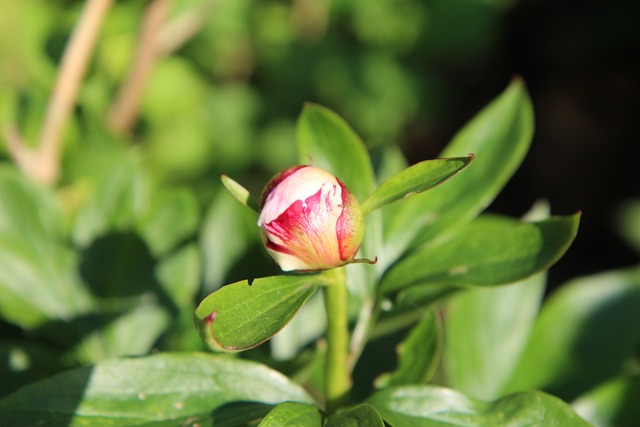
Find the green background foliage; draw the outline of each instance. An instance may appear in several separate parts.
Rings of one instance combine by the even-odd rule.
[[[39,185],[14,164],[4,132],[0,153],[0,425],[26,425],[47,419],[48,425],[166,425],[204,423],[237,425],[261,419],[260,425],[383,425],[494,425],[508,413],[513,426],[536,420],[544,425],[585,425],[574,411],[596,426],[637,426],[640,283],[637,264],[639,217],[636,167],[620,167],[620,160],[637,154],[629,111],[640,92],[626,61],[615,56],[635,40],[632,4],[588,5],[575,14],[570,1],[552,6],[493,0],[353,0],[239,1],[173,0],[157,39],[164,50],[147,75],[136,121],[126,133],[116,131],[109,119],[117,94],[130,71],[147,2],[115,2],[105,20],[62,137],[61,176],[54,186]],[[378,258],[378,264],[347,266],[350,323],[354,353],[352,404],[330,415],[322,411],[325,313],[318,287],[326,286],[322,276],[283,276],[262,248],[254,214],[225,191],[218,177],[225,173],[258,199],[263,185],[276,172],[295,163],[310,163],[330,170],[351,188],[366,210],[366,236],[359,257]],[[16,127],[28,147],[36,145],[65,49],[84,1],[0,0],[0,128]],[[258,348],[231,355],[203,354],[211,340],[205,324],[215,310],[223,348]],[[590,48],[613,57],[606,67],[591,62]],[[520,220],[538,197],[549,197],[552,214],[537,205]],[[579,221],[580,233],[564,259],[547,273],[575,238]],[[176,46],[182,26],[195,30]],[[549,40],[553,47],[532,44],[534,40]]]

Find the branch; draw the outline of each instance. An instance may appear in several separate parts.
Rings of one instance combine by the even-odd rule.
[[[3,130],[9,151],[21,169],[35,180],[45,184],[54,184],[60,175],[61,139],[64,126],[74,106],[81,81],[86,69],[91,53],[94,48],[101,25],[111,5],[113,0],[88,0],[65,50],[56,82],[47,109],[37,148],[30,149],[25,145],[16,127],[11,125]]]
[[[107,121],[111,129],[116,133],[121,135],[129,133],[136,121],[138,116],[139,107],[147,78],[156,60],[161,54],[158,35],[170,8],[171,0],[152,0],[144,14],[140,36],[133,64],[126,81],[121,87],[107,117]]]

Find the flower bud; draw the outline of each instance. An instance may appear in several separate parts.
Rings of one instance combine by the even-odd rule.
[[[268,183],[262,195],[258,225],[261,229],[262,238],[268,252],[284,271],[301,270],[311,271],[337,267],[352,261],[363,239],[364,223],[360,206],[357,200],[342,182],[334,176],[319,168],[311,166],[296,166],[283,171]]]

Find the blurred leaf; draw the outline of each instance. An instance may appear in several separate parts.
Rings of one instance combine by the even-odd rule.
[[[310,404],[295,402],[283,402],[272,409],[262,420],[258,426],[261,427],[284,427],[288,426],[293,427],[297,426],[322,427],[322,418],[318,407]]]
[[[222,183],[224,186],[235,199],[243,205],[248,207],[257,212],[259,211],[259,202],[250,194],[248,190],[231,178],[223,174],[221,178]]]
[[[534,388],[542,388],[567,400],[571,400],[597,385],[619,374],[629,357],[633,355],[640,342],[640,268],[613,271],[576,279],[560,287],[544,304],[507,391],[513,391]]]
[[[50,427],[113,426],[135,426],[156,427],[175,426],[184,423],[211,423],[221,409],[236,402],[255,402],[274,404],[289,400],[309,403],[313,401],[301,387],[291,382],[281,374],[256,363],[235,359],[196,353],[166,353],[142,358],[105,361],[94,366],[75,369],[55,376],[21,389],[0,402],[0,426],[43,425]]]
[[[197,229],[199,221],[198,202],[193,192],[185,188],[169,188],[155,191],[151,197],[150,204],[137,222],[137,228],[144,237],[154,255],[158,256],[163,254],[187,238],[194,235]]]
[[[379,413],[370,405],[365,403],[347,409],[341,410],[336,414],[329,417],[326,427],[384,427],[384,423]]]
[[[465,168],[472,162],[473,156],[466,157],[429,160],[421,162],[412,166],[383,182],[362,203],[362,210],[365,215],[369,212],[379,208],[387,204],[403,199],[416,193],[420,193],[430,189],[445,181]]]
[[[384,374],[377,378],[375,384],[377,388],[386,388],[390,386],[404,385],[423,384],[431,379],[440,361],[442,346],[442,330],[436,315],[433,310],[427,310],[419,322],[411,331],[409,335],[402,343],[398,349],[398,366],[395,372]]]
[[[181,248],[162,258],[156,267],[155,273],[158,279],[160,287],[164,292],[178,308],[185,309],[191,312],[194,307],[196,297],[199,289],[201,276],[201,264],[200,255],[195,244],[190,244]]]
[[[446,333],[444,359],[449,386],[471,397],[486,400],[492,400],[503,396],[502,391],[513,373],[532,329],[545,288],[546,274],[538,274],[518,283],[493,288],[473,289],[458,293],[448,301],[445,329]]]
[[[227,351],[239,351],[254,347],[264,342],[280,331],[291,319],[314,292],[323,279],[321,275],[300,275],[298,276],[276,276],[256,279],[252,281],[245,280],[228,285],[211,294],[201,302],[195,312],[196,324],[204,341],[213,349]]]
[[[618,233],[640,254],[640,200],[633,200],[625,203],[618,214],[618,224],[617,222]]]
[[[640,406],[636,403],[640,402],[640,374],[628,377],[620,377],[605,383],[575,400],[572,404],[577,413],[597,427],[634,427],[640,425]]]
[[[0,377],[2,380],[0,383],[0,399],[23,386],[59,372],[65,368],[61,361],[59,352],[42,342],[37,340],[21,341],[13,341],[4,336],[2,342],[0,342]]]
[[[474,153],[476,158],[472,165],[462,174],[438,187],[404,201],[390,218],[385,223],[385,245],[388,256],[395,258],[401,255],[412,243],[416,245],[444,237],[447,233],[472,220],[497,196],[519,166],[527,152],[533,135],[533,115],[531,103],[521,80],[514,80],[510,86],[496,99],[479,113],[464,127],[455,136],[439,157],[446,158]]]
[[[62,219],[58,205],[51,191],[38,186],[12,167],[2,166],[0,172],[0,264],[0,313],[6,320],[23,328],[30,329],[40,326],[50,320],[68,319],[91,308],[92,300],[81,284],[76,274],[77,260],[71,248],[65,244]]]
[[[520,222],[509,218],[490,215],[483,216],[459,230],[453,238],[438,245],[426,246],[406,257],[388,271],[381,282],[381,291],[388,293],[403,289],[415,284],[425,284],[429,283],[444,284],[490,286],[511,283],[525,278],[548,268],[566,251],[576,235],[580,214],[565,217],[552,217],[547,220],[535,222]]]
[[[535,390],[511,395],[490,403],[473,399],[450,389],[428,386],[406,386],[404,387],[393,387],[376,393],[367,401],[379,411],[385,421],[393,427],[409,426],[416,427],[440,427],[451,426],[484,427],[511,426],[509,427],[540,425],[548,426],[555,425],[566,427],[585,427],[590,425],[572,411],[569,405],[550,395]]]
[[[238,204],[227,191],[220,191],[213,199],[204,217],[199,240],[200,249],[203,257],[204,281],[204,291],[209,293],[219,288],[233,266],[249,249],[252,243],[260,243],[258,236],[257,221],[257,215],[250,210]]]

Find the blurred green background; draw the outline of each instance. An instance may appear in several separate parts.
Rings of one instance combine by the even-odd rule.
[[[317,102],[341,114],[363,138],[376,160],[390,146],[400,146],[411,163],[435,157],[459,128],[519,75],[527,82],[536,113],[536,133],[529,157],[490,210],[520,217],[539,197],[548,199],[554,213],[567,214],[583,210],[580,232],[572,248],[550,272],[551,287],[570,278],[637,263],[637,257],[619,230],[633,230],[625,220],[638,222],[638,215],[624,216],[624,205],[640,198],[640,134],[636,116],[640,109],[639,3],[633,0],[333,0],[168,0],[167,18],[155,30],[160,53],[145,80],[140,106],[130,128],[117,129],[109,119],[118,94],[132,67],[144,14],[152,1],[115,0],[106,18],[63,136],[62,174],[53,193],[41,190],[16,178],[5,140],[0,146],[0,235],[5,251],[0,251],[0,281],[33,272],[33,291],[53,278],[74,289],[73,307],[66,306],[65,296],[54,291],[34,300],[40,311],[17,308],[0,325],[0,332],[13,339],[43,336],[68,358],[73,366],[116,354],[145,353],[168,327],[170,317],[181,319],[162,339],[161,348],[199,348],[201,344],[192,327],[191,314],[196,299],[224,283],[245,278],[249,263],[255,276],[277,272],[257,241],[252,217],[243,214],[220,188],[219,175],[225,172],[258,194],[269,176],[295,163],[295,121],[305,102]],[[85,2],[69,0],[0,0],[0,128],[16,125],[27,144],[37,142],[61,58]],[[132,331],[137,322],[156,325],[143,343]],[[33,358],[46,354],[39,345],[23,348]],[[116,320],[124,313],[131,317],[121,331]],[[70,324],[52,324],[46,320],[72,318]],[[23,272],[18,261],[38,265]],[[33,239],[22,247],[25,229]],[[19,227],[5,218],[25,220]]]

